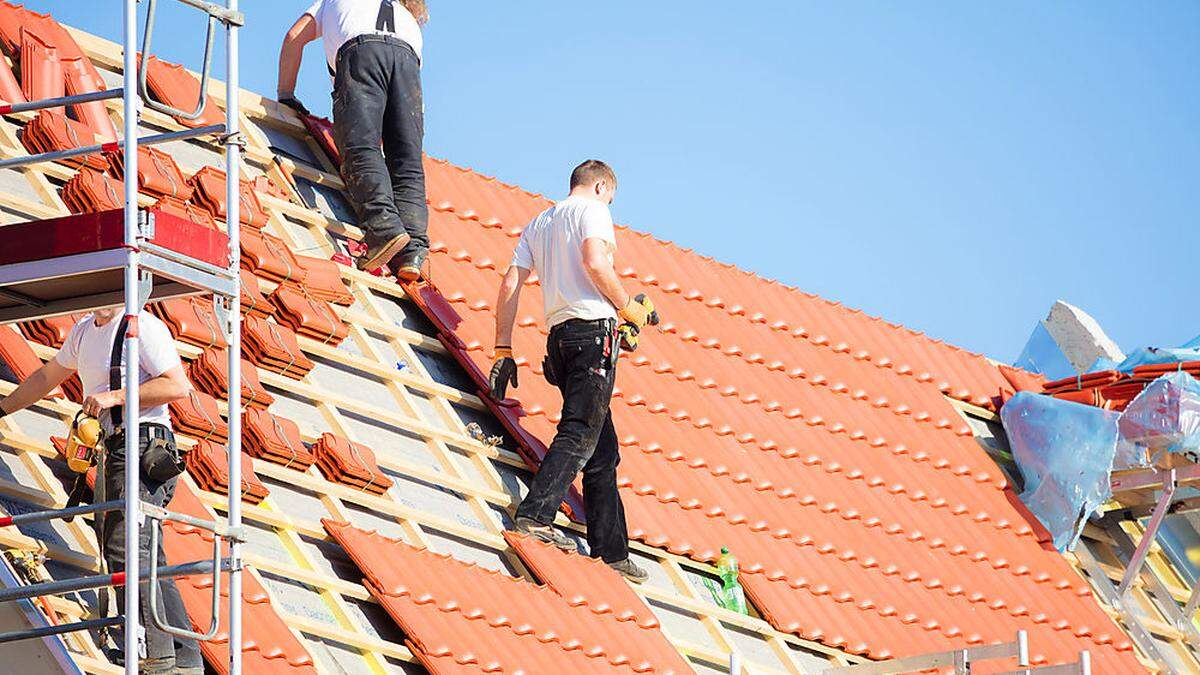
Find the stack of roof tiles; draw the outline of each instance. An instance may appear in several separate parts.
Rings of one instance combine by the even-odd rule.
[[[316,366],[301,350],[294,331],[287,327],[256,316],[250,315],[245,317],[242,326],[242,345],[244,352],[255,365],[297,380],[301,379]]]
[[[229,457],[226,448],[211,441],[201,440],[185,455],[187,471],[202,489],[220,494],[229,494],[230,488],[228,466]],[[269,494],[269,490],[262,484],[255,473],[249,456],[244,454],[241,457],[241,470],[242,474],[240,495],[243,501],[253,504],[259,504]]]
[[[228,426],[220,413],[217,400],[208,394],[191,388],[186,397],[170,402],[169,407],[173,430],[203,441],[210,441],[224,444],[228,438]]]
[[[19,324],[20,330],[26,338],[47,346],[55,348],[61,347],[67,336],[75,324],[81,319],[82,315],[70,314],[23,322]]]
[[[1125,409],[1129,404],[1150,382],[1167,373],[1181,371],[1200,378],[1200,361],[1140,365],[1128,373],[1116,370],[1107,370],[1083,374],[1045,383],[1044,392],[1057,398],[1118,411]]]
[[[611,570],[601,571],[602,563],[556,559],[534,548],[532,556],[542,556],[543,570],[554,569],[548,576],[567,583],[588,578],[587,588],[563,593],[554,585],[544,587],[473,565],[339,522],[324,520],[325,527],[357,564],[372,595],[404,630],[414,654],[435,675],[496,672],[561,673],[689,673],[693,670],[671,646],[641,602],[616,588],[625,584]],[[571,572],[558,575],[576,565],[586,565]]]
[[[393,480],[379,468],[374,452],[366,446],[326,432],[312,447],[312,453],[321,472],[328,480],[351,486],[361,490],[375,494],[383,494],[393,486]]]
[[[53,110],[43,110],[38,113],[33,120],[26,125],[21,136],[22,143],[31,154],[67,150],[97,144],[99,140],[95,133],[84,124],[68,117],[61,112]],[[104,155],[92,154],[65,159],[64,163],[78,168],[85,167],[102,170],[106,167]]]
[[[348,336],[348,328],[341,320],[328,302],[314,295],[304,286],[289,284],[281,284],[268,298],[276,310],[276,318],[299,334],[319,341],[323,344],[338,344]]]
[[[227,183],[225,173],[217,167],[207,166],[199,170],[188,181],[195,190],[194,201],[210,212],[215,219],[224,222],[226,215],[226,195]],[[239,184],[240,203],[239,220],[242,225],[257,230],[266,225],[267,217],[252,186],[248,181],[242,180]]]
[[[307,470],[316,460],[301,438],[299,429],[295,422],[256,408],[247,408],[243,415],[243,448],[250,456],[301,471]]]
[[[225,397],[228,385],[227,352],[223,349],[207,349],[189,365],[188,374],[194,385],[202,391],[212,396],[221,398]],[[262,386],[252,363],[244,359],[241,362],[241,400],[243,405],[266,409],[275,398]]]
[[[91,167],[85,167],[64,184],[61,190],[61,196],[64,202],[73,213],[83,213],[121,208],[124,203],[123,184],[102,171]]]
[[[171,299],[152,304],[148,307],[168,328],[175,339],[205,349],[211,348],[224,349],[227,343],[210,299],[193,297]]]

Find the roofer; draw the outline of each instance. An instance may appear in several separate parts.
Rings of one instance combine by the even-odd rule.
[[[357,261],[360,268],[369,271],[395,263],[396,276],[405,281],[417,280],[428,253],[427,212],[422,155],[424,116],[420,71],[423,38],[421,28],[428,18],[425,0],[317,0],[290,28],[283,43],[279,60],[278,100],[305,115],[308,111],[295,97],[294,90],[305,44],[322,37],[329,71],[334,80],[333,103],[333,134],[341,159],[341,174],[364,234],[368,252]]]
[[[96,488],[96,502],[124,499],[125,460],[123,418],[125,357],[123,347],[127,323],[117,309],[102,309],[86,316],[73,327],[56,356],[43,365],[0,402],[0,417],[32,406],[76,372],[80,377],[84,393],[81,415],[99,418],[104,434]],[[146,311],[138,316],[139,369],[141,500],[162,508],[171,501],[183,466],[171,427],[167,403],[186,397],[191,387],[167,326]],[[145,631],[142,653],[139,657],[139,672],[150,674],[167,673],[203,675],[203,662],[195,640],[178,639],[157,628],[150,619],[148,581],[140,587],[140,622]],[[119,510],[97,515],[97,532],[109,573],[124,570],[125,542],[124,513]],[[160,586],[164,616],[172,626],[191,626],[174,579],[162,579]],[[149,527],[162,527],[156,519],[140,530],[139,565],[142,570],[150,568]],[[118,607],[124,607],[124,592],[117,589]],[[159,537],[158,560],[166,561]]]
[[[518,387],[517,368],[512,349],[512,333],[522,287],[533,270],[539,275],[549,333],[544,370],[548,381],[562,391],[563,407],[557,432],[524,500],[516,511],[516,530],[570,551],[576,548],[574,542],[551,525],[576,475],[583,471],[583,496],[587,517],[587,539],[591,555],[602,559],[627,578],[640,584],[649,574],[630,560],[623,505],[617,488],[618,440],[609,409],[619,351],[617,316],[640,329],[647,324],[649,310],[625,291],[614,269],[615,233],[609,208],[618,185],[613,170],[602,161],[588,160],[576,167],[571,175],[569,196],[535,217],[522,232],[511,264],[503,278],[496,307],[495,361],[489,377],[493,398],[504,399],[509,384]]]

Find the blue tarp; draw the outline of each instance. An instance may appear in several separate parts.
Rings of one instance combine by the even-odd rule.
[[[1116,365],[1115,369],[1122,372],[1128,373],[1138,366],[1183,362],[1200,361],[1200,347],[1160,348],[1149,347],[1138,349],[1128,355],[1124,361]]]
[[[1040,320],[1036,325],[1022,352],[1013,365],[1031,372],[1044,375],[1048,381],[1056,380],[1076,375],[1076,371]]]
[[[1087,519],[1111,496],[1110,477],[1118,443],[1118,413],[1028,392],[1018,392],[1001,410],[1002,421],[1025,487],[1020,498],[1051,534],[1056,548],[1061,551],[1073,549]]]

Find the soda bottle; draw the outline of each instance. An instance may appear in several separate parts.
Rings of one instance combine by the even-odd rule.
[[[744,614],[748,614],[745,598],[744,591],[738,579],[739,568],[737,559],[726,547],[722,547],[720,556],[717,563],[717,571],[722,581],[722,588],[725,602],[721,603],[726,609]]]

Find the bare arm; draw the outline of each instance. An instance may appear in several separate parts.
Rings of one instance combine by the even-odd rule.
[[[495,345],[512,347],[512,334],[522,288],[530,275],[531,270],[514,265],[508,268],[502,280],[496,306],[496,318]]]
[[[5,414],[16,412],[35,404],[72,375],[74,371],[63,366],[56,361],[51,359],[22,382],[18,386],[11,394],[0,401],[0,408]]]
[[[630,297],[623,287],[616,273],[610,257],[609,243],[599,238],[589,238],[584,240],[583,249],[583,258],[586,271],[591,280],[610,303],[618,310],[622,309],[629,303]]]
[[[169,403],[186,397],[191,387],[182,366],[175,366],[159,376],[140,384],[139,389],[139,403],[142,410]],[[103,410],[125,403],[125,390],[123,388],[113,391],[99,393],[86,398],[83,405],[83,413],[94,416]]]
[[[318,38],[318,28],[315,20],[310,14],[304,14],[293,25],[286,34],[280,52],[277,90],[280,98],[291,97],[294,93],[298,73],[302,59],[304,46]]]

